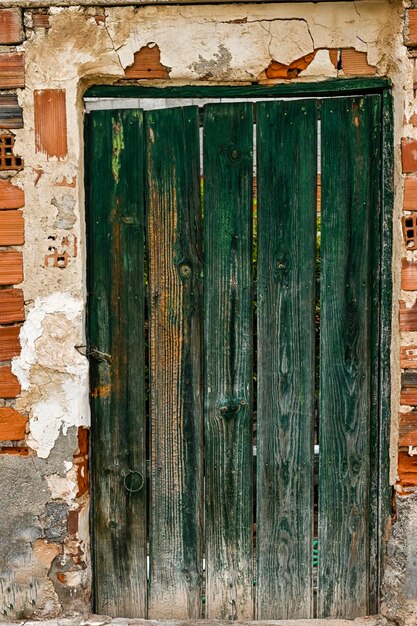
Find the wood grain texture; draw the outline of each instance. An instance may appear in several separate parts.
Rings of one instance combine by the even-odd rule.
[[[141,111],[93,111],[88,120],[86,141],[89,151],[86,156],[89,248],[88,287],[91,398],[93,451],[92,473],[94,550],[93,554],[95,609],[98,613],[113,616],[146,617],[147,560],[146,505],[146,425],[145,402],[144,265],[143,150],[142,116]]]
[[[20,347],[19,336],[21,325],[14,326],[0,327],[0,361],[7,361],[20,354]]]
[[[149,273],[150,345],[150,426],[151,466],[149,618],[194,619],[202,616],[202,498],[203,494],[202,451],[201,336],[201,281],[202,259],[199,145],[199,117],[197,107],[146,112],[146,183]]]
[[[257,109],[258,251],[258,279],[257,292],[258,314],[257,433],[257,619],[296,619],[312,617],[313,462],[314,402],[314,344],[315,340],[314,319],[315,292],[317,177],[317,102],[300,100],[293,102],[258,103]]]
[[[14,398],[18,396],[20,392],[20,385],[16,376],[12,372],[10,366],[2,366],[0,369],[0,398],[8,399],[9,398]]]
[[[0,209],[18,209],[23,207],[25,203],[25,198],[23,189],[13,184],[10,180],[6,180],[0,179]]]
[[[16,52],[14,53],[0,53],[0,89],[23,88],[25,85],[24,53],[20,52]]]
[[[0,251],[0,285],[4,285],[7,286],[21,283],[23,280],[23,260],[22,253],[14,250],[9,250],[5,251]]]
[[[205,393],[206,566],[206,616],[210,619],[250,619],[253,611],[252,588],[253,565],[252,546],[252,326],[251,295],[253,152],[253,113],[251,104],[233,104],[207,105],[204,110],[204,146],[203,153],[204,175],[205,291],[204,299]]]
[[[23,291],[20,289],[2,289],[0,292],[0,324],[7,324],[23,321],[25,317],[24,310],[24,306]]]
[[[347,100],[324,100],[322,104],[322,204],[320,372],[320,441],[319,538],[320,554],[318,576],[318,617],[349,618],[368,613],[370,601],[370,587],[374,587],[369,575],[372,544],[370,495],[373,481],[370,453],[373,411],[372,387],[373,383],[372,356],[375,339],[372,332],[373,296],[373,246],[371,238],[371,219],[378,211],[378,139],[375,135],[380,109],[380,98],[372,96]]]
[[[28,418],[12,408],[6,407],[0,407],[0,441],[19,441],[25,438],[26,425],[28,420]]]
[[[0,211],[0,245],[2,246],[23,245],[24,241],[24,219],[21,211],[14,210],[12,211]]]

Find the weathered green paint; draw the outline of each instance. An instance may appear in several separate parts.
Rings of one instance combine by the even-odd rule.
[[[379,456],[378,479],[378,577],[377,590],[378,596],[377,609],[380,605],[381,588],[384,566],[384,558],[386,551],[386,542],[391,518],[392,504],[392,489],[390,485],[390,453],[391,393],[391,334],[392,312],[392,262],[394,183],[394,157],[393,136],[394,132],[393,111],[393,100],[391,92],[387,90],[382,93],[382,167],[381,214],[379,227],[380,241],[380,335],[379,358],[379,412],[378,419],[379,435],[378,444]]]
[[[141,111],[100,111],[89,114],[86,137],[89,152],[86,164],[87,209],[89,250],[88,263],[88,335],[90,352],[92,428],[93,559],[95,612],[112,616],[146,617],[146,452],[144,306],[144,210],[141,192],[143,176],[143,136]],[[117,175],[113,170],[114,144],[119,146]],[[120,144],[121,128],[125,137],[124,144]]]
[[[198,116],[195,108],[147,113],[147,148],[148,248],[150,259],[151,420],[150,537],[151,548],[150,617],[201,618],[201,551],[202,447],[200,326],[205,319],[206,515],[207,618],[252,618],[252,576],[256,578],[258,618],[298,617],[310,615],[309,584],[311,577],[311,466],[312,444],[308,421],[311,332],[311,241],[309,234],[314,189],[311,120],[316,102],[258,103],[259,274],[258,465],[257,574],[252,566],[252,389],[251,268],[252,104],[205,106],[205,187],[205,308],[200,307],[201,254]],[[319,615],[352,616],[377,609],[390,500],[388,451],[390,410],[389,355],[391,314],[392,196],[392,104],[385,90],[382,116],[379,109],[381,98],[343,99],[323,101],[323,220],[321,440]],[[140,111],[102,111],[87,115],[87,205],[89,236],[89,343],[94,348],[91,369],[93,428],[93,561],[96,611],[112,615],[146,616],[146,523],[145,485],[138,493],[127,492],[119,477],[131,488],[139,487],[145,474],[143,202],[145,153]],[[173,97],[231,95],[228,88],[164,89]],[[345,81],[344,94],[356,87],[368,93],[384,90],[386,81]],[[275,94],[258,86],[237,88],[236,96],[292,94],[281,84]],[[342,88],[331,81],[291,92]],[[136,87],[141,96],[161,96],[161,89]],[[382,144],[382,208],[377,202]],[[274,264],[277,249],[292,262]],[[289,158],[302,144],[301,159]],[[358,102],[358,121],[350,103]]]
[[[317,104],[316,100],[268,102],[257,104],[257,188],[258,244],[257,317],[258,327],[257,420],[257,619],[295,619],[312,617],[313,466],[314,400],[314,382],[315,374],[314,351],[315,335],[314,320],[316,256]]]
[[[334,94],[353,95],[360,93],[374,93],[391,88],[391,82],[389,78],[377,78],[365,79],[351,78],[349,79],[332,79],[323,81],[311,82],[292,81],[273,85],[213,86],[202,86],[192,85],[177,87],[132,86],[100,85],[89,87],[85,93],[85,97],[102,97],[163,98],[180,98],[191,97],[195,98],[224,97],[258,97],[298,96],[302,95],[315,96],[329,96]]]
[[[372,491],[371,453],[372,418],[376,416],[372,400],[374,324],[378,324],[373,296],[374,268],[373,228],[378,234],[379,212],[380,164],[374,159],[378,152],[380,114],[380,96],[369,96],[358,98],[326,100],[322,102],[322,201],[320,369],[320,441],[319,534],[318,610],[319,617],[349,618],[368,613],[371,599],[369,577],[372,522],[370,499]]]
[[[202,508],[203,480],[201,367],[201,280],[202,260],[198,107],[153,111],[145,113],[146,156],[146,199],[149,276],[150,348],[150,444],[151,466],[149,618],[201,618],[202,574]]]
[[[206,617],[210,619],[251,619],[253,611],[252,586],[253,567],[252,544],[252,388],[251,231],[253,163],[253,119],[252,104],[230,104],[206,105],[204,111],[204,232],[205,236],[204,295],[205,431],[206,527]]]

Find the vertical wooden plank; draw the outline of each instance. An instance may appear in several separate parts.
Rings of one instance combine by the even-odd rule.
[[[375,96],[327,100],[322,102],[322,205],[320,373],[320,452],[318,612],[320,617],[349,618],[368,613],[370,604],[370,556],[373,551],[373,515],[370,499],[374,497],[373,474],[370,458],[374,435],[375,405],[373,363],[378,340],[375,331],[377,309],[373,288],[376,257],[373,242],[373,230],[379,238],[379,213],[378,194],[380,185],[377,130],[380,123],[380,98]]]
[[[386,538],[388,534],[391,522],[392,500],[392,488],[390,484],[390,435],[391,413],[391,335],[393,291],[392,278],[393,230],[394,182],[394,147],[393,142],[394,130],[393,107],[393,96],[389,88],[383,91],[382,100],[382,189],[381,197],[382,201],[380,227],[380,265],[381,269],[380,288],[380,344],[379,367],[379,404],[378,425],[379,429],[378,506],[378,567],[377,590],[377,609],[379,610],[382,582],[384,571],[386,549]]]
[[[315,100],[291,102],[258,103],[257,108],[258,255],[257,317],[258,325],[257,425],[257,619],[296,619],[312,617],[313,468],[314,396],[314,354],[315,332],[314,328],[317,182],[317,105]]]
[[[202,434],[201,357],[201,228],[199,138],[199,120],[197,107],[146,112],[147,227],[148,231],[150,312],[150,387],[151,473],[149,618],[201,618],[202,575],[201,533],[202,517]]]
[[[142,111],[96,111],[90,114],[86,136],[87,212],[89,231],[88,289],[89,293],[89,346],[91,368],[93,533],[93,563],[96,612],[112,616],[146,617],[147,562],[146,557],[146,428],[145,403],[144,284],[143,140]]]
[[[207,105],[204,111],[204,142],[203,159],[204,169],[205,295],[204,299],[205,383],[206,572],[206,617],[221,619],[249,619],[253,612],[252,589],[253,566],[252,561],[252,299],[251,293],[253,149],[253,116],[251,103]]]

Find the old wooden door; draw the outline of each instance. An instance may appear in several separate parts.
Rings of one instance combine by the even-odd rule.
[[[160,618],[271,619],[321,617],[351,617],[376,611],[379,561],[378,466],[380,316],[381,95],[340,98],[220,103],[151,110],[92,111],[87,123],[88,329],[91,360],[93,543],[96,612],[116,616]]]

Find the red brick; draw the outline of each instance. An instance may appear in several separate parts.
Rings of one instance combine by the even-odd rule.
[[[24,191],[20,188],[9,181],[11,180],[6,180],[0,179],[0,209],[15,209],[22,208],[25,203]]]
[[[404,301],[399,301],[399,313],[400,331],[417,331],[417,303],[416,303],[410,307],[407,307]]]
[[[403,369],[417,369],[417,346],[402,346],[400,349],[400,367]]]
[[[417,9],[407,9],[406,16],[406,25],[404,41],[405,45],[412,47],[417,46]]]
[[[406,260],[408,259],[403,258],[402,261],[401,286],[402,290],[411,291],[417,290],[417,262],[413,262]]]
[[[138,79],[143,78],[169,78],[169,68],[161,64],[160,59],[160,50],[158,45],[142,47],[139,51],[134,54],[134,60],[133,64],[125,69],[125,76],[128,78],[134,78]]]
[[[12,326],[0,327],[0,361],[7,361],[20,354],[20,347],[19,336],[21,325]]]
[[[70,510],[68,516],[68,532],[70,535],[74,535],[78,532],[78,528],[79,524],[78,523],[79,511],[77,510]]]
[[[46,29],[50,27],[49,16],[46,12],[33,12],[32,15],[32,22],[33,28],[44,28]]]
[[[8,211],[0,211],[0,246],[6,246],[23,245],[24,241],[24,220],[22,212],[17,210],[10,210]]]
[[[417,211],[417,178],[414,178],[406,176],[404,182],[404,189],[403,206],[403,210],[408,211]]]
[[[12,285],[21,283],[23,280],[23,262],[22,253],[14,250],[8,250],[6,251],[0,251],[0,285]]]
[[[27,418],[12,408],[4,407],[0,407],[0,441],[19,441],[24,439],[27,421]]]
[[[18,53],[0,53],[0,89],[20,88],[24,88],[25,82],[24,53],[16,52]]]
[[[399,418],[399,437],[398,446],[417,446],[417,412],[412,412],[408,413],[400,413]]]
[[[403,486],[417,486],[417,456],[410,456],[407,451],[398,451],[398,474],[399,478],[398,483]]]
[[[4,366],[0,368],[0,398],[15,398],[20,392],[20,385],[16,376],[12,372],[10,366]]]
[[[67,131],[65,90],[53,89],[39,90],[34,92],[34,111],[35,133],[35,146],[36,152],[45,153],[49,158],[54,156],[59,159],[64,158],[67,154]]]
[[[0,9],[0,44],[8,45],[21,43],[23,39],[22,18],[20,9],[16,8],[12,9]]]
[[[341,68],[346,76],[361,76],[374,75],[376,72],[376,67],[369,64],[367,60],[367,52],[358,51],[353,48],[346,48],[341,50]]]
[[[266,74],[267,78],[272,79],[280,78],[285,79],[290,79],[297,78],[300,73],[307,68],[314,59],[317,51],[311,53],[293,61],[288,65],[272,60],[266,70]]]
[[[25,317],[24,312],[24,304],[23,291],[20,289],[2,289],[0,292],[0,323],[5,324],[23,321]]]
[[[4,446],[0,446],[0,454],[6,454],[20,456],[28,456],[29,454],[29,448],[20,446],[18,447]]]
[[[401,143],[402,163],[402,169],[403,173],[413,173],[417,172],[417,141],[412,139],[403,138]]]
[[[400,401],[401,406],[417,406],[417,386],[403,386],[401,390]]]
[[[79,427],[78,432],[78,449],[73,459],[77,469],[77,478],[78,488],[77,497],[80,497],[88,491],[89,482],[88,467],[89,432],[87,428],[83,427]]]

